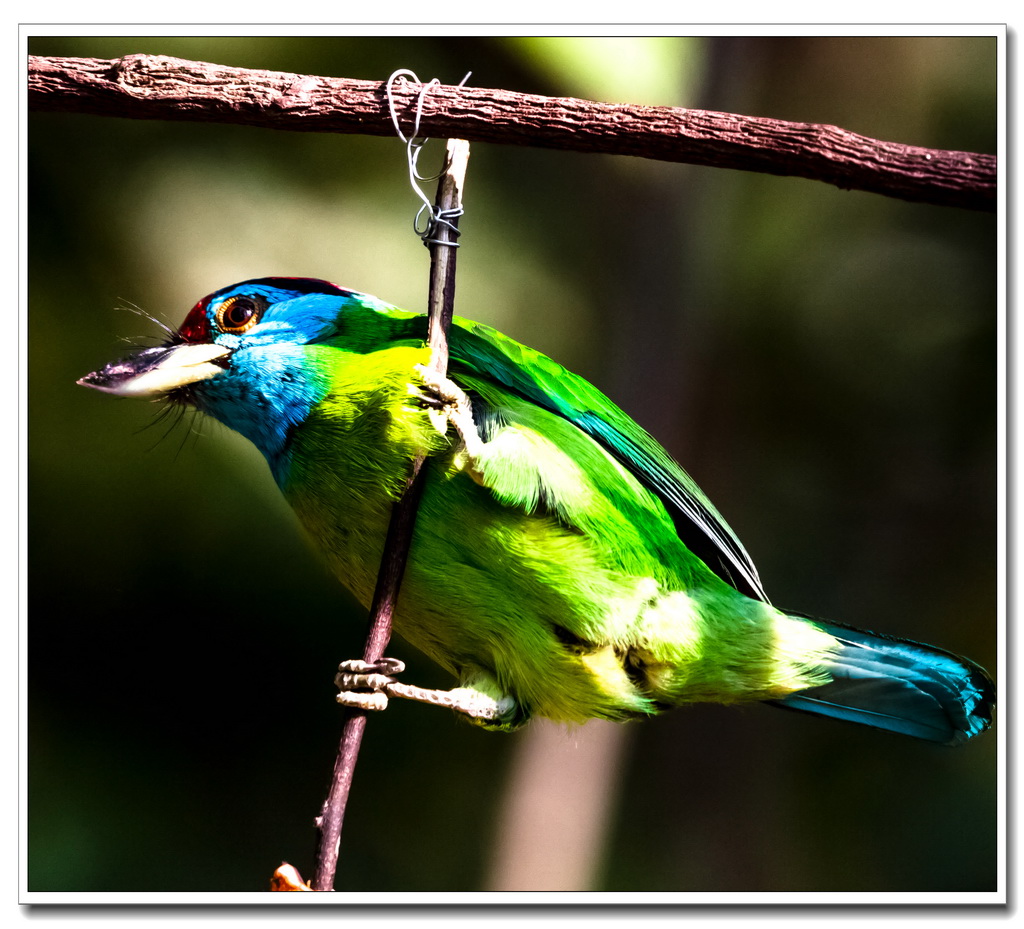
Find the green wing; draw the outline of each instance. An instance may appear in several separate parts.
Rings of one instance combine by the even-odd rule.
[[[680,538],[710,569],[743,593],[768,602],[755,566],[742,544],[699,487],[651,436],[586,380],[569,372],[548,357],[509,338],[487,326],[456,317],[450,335],[451,369],[456,378],[459,370],[486,376],[534,403],[564,417],[603,446],[633,474],[660,497],[673,520]]]

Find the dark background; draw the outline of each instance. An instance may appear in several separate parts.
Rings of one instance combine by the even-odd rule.
[[[120,308],[133,304],[176,325],[199,296],[232,282],[267,274],[323,277],[415,310],[425,305],[427,254],[409,230],[416,206],[397,139],[279,132],[239,127],[43,114],[29,116],[29,758],[29,890],[39,891],[261,891],[282,859],[312,876],[313,820],[325,792],[340,728],[332,681],[338,660],[360,653],[365,619],[306,544],[256,451],[211,420],[154,423],[156,406],[108,399],[73,383],[157,328]],[[777,606],[931,642],[996,668],[997,225],[994,215],[917,205],[801,180],[617,158],[478,144],[471,155],[456,312],[501,328],[592,379],[665,444],[707,491],[749,549]],[[612,815],[588,889],[616,891],[994,891],[997,879],[996,736],[954,751],[760,706],[692,708],[629,727],[611,796]],[[836,125],[874,138],[994,154],[998,138],[995,38],[575,39],[383,38],[32,38],[31,53],[108,58],[141,51],[247,67],[380,80],[401,66],[452,84],[472,69],[471,85],[626,102],[690,106]],[[463,891],[484,889],[512,757],[527,735],[484,734],[440,710],[404,704],[370,721],[344,834],[339,891]],[[410,681],[447,687],[444,675],[399,642]],[[422,164],[440,161],[437,142]]]

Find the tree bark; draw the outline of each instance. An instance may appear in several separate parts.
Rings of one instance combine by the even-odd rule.
[[[993,155],[932,149],[872,139],[837,127],[693,109],[600,103],[573,98],[555,98],[504,90],[440,85],[426,96],[420,127],[422,136],[622,155],[820,180],[843,189],[867,191],[910,201],[988,211],[996,210],[997,164]],[[223,122],[279,129],[389,136],[393,134],[384,83],[236,68],[168,57],[137,54],[113,60],[29,56],[28,103],[33,111],[77,112],[130,118]],[[406,113],[411,124],[418,86],[399,83],[394,92],[398,111]]]

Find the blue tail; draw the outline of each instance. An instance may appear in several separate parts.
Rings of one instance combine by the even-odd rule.
[[[839,639],[843,646],[830,670],[834,680],[825,685],[795,693],[774,703],[780,706],[859,723],[939,743],[957,746],[990,727],[995,700],[994,683],[980,666],[938,648],[814,620],[814,624]]]

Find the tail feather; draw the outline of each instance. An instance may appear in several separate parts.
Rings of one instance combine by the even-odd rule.
[[[939,743],[957,746],[990,727],[995,699],[995,687],[986,672],[975,663],[934,647],[832,624],[813,622],[840,641],[842,647],[833,659],[830,683],[789,695],[775,703],[781,706],[854,722]]]

